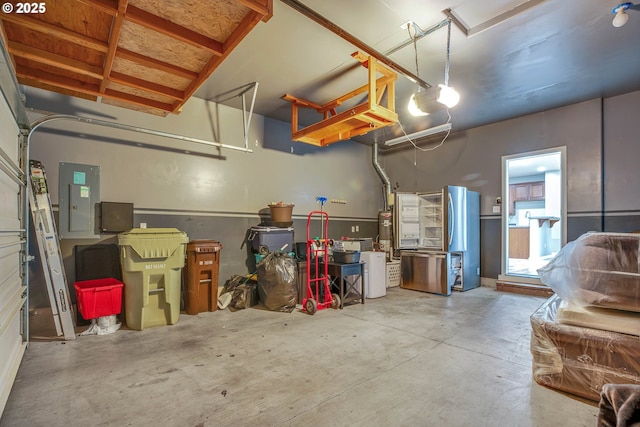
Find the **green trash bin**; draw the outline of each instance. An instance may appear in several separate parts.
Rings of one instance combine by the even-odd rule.
[[[136,228],[118,235],[118,243],[121,248],[121,257],[124,287],[125,320],[129,329],[142,330],[149,327],[174,324],[178,321],[180,312],[181,278],[181,272],[185,262],[185,247],[189,240],[187,234],[174,228]]]

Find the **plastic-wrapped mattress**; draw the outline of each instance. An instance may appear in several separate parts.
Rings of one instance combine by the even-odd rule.
[[[539,384],[595,401],[600,401],[600,393],[604,384],[640,384],[640,337],[619,333],[564,324],[558,322],[556,318],[558,309],[562,300],[555,294],[545,302],[530,318],[532,328],[531,345],[533,378]]]
[[[541,281],[549,286],[564,300],[573,305],[580,306],[591,305],[628,311],[640,312],[640,260],[639,256],[640,234],[622,233],[588,233],[581,236],[576,240],[567,244],[546,266],[538,270]]]

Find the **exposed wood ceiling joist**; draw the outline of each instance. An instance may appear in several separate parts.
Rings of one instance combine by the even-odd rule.
[[[20,83],[85,98],[96,99],[155,114],[177,113],[189,98],[242,40],[261,21],[267,21],[272,15],[272,0],[214,0],[206,2],[177,2],[170,0],[57,0],[45,13],[28,15],[12,13],[0,15],[0,26]]]

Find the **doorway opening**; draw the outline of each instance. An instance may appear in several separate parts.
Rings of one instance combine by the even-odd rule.
[[[507,156],[502,157],[502,180],[503,184],[502,195],[502,262],[500,280],[527,283],[540,284],[537,270],[547,264],[558,252],[566,242],[566,146]]]

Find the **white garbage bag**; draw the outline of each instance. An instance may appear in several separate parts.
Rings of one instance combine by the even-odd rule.
[[[79,334],[82,336],[93,335],[105,335],[113,333],[120,329],[122,323],[117,323],[116,315],[110,315],[108,316],[103,316],[96,319],[92,319],[90,327],[86,330]]]

